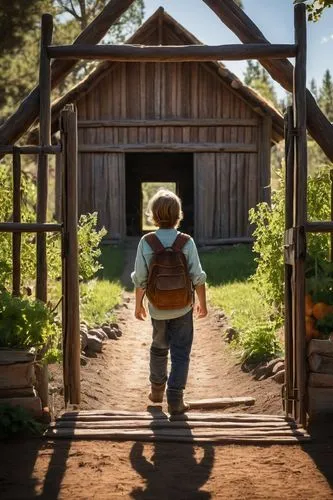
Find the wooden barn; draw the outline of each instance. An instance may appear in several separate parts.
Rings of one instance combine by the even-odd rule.
[[[142,182],[174,182],[183,201],[185,218],[181,229],[194,235],[197,241],[202,244],[220,240],[240,241],[252,235],[248,220],[248,210],[260,201],[270,201],[270,147],[283,138],[283,117],[267,101],[245,85],[219,62],[140,63],[107,61],[102,63],[80,83],[53,105],[52,122],[53,133],[57,131],[60,111],[66,103],[76,102],[78,112],[79,142],[79,213],[98,211],[100,225],[107,227],[109,239],[123,239],[127,236],[136,236],[142,234]],[[158,45],[190,45],[201,43],[161,8],[143,24],[129,42],[133,44]]]

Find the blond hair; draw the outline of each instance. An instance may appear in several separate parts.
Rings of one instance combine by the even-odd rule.
[[[177,228],[183,217],[181,202],[180,198],[174,193],[166,189],[161,189],[149,200],[148,207],[148,218],[150,222],[162,229]]]

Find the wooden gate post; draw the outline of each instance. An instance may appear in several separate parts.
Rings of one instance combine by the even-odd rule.
[[[47,53],[47,46],[51,44],[52,40],[53,24],[53,17],[49,14],[44,14],[42,17],[40,50],[39,73],[40,95],[39,108],[40,106],[39,120],[40,146],[47,146],[51,144],[51,71],[50,60]],[[45,223],[47,219],[48,189],[48,154],[40,152],[38,159],[37,182],[37,223]],[[36,289],[36,298],[46,303],[47,301],[47,268],[46,245],[46,232],[37,233],[37,266]],[[47,365],[41,365],[36,371],[36,375],[38,392],[42,402],[43,407],[48,407],[48,369]]]
[[[306,7],[304,3],[295,5],[295,17],[294,21],[295,33],[295,42],[297,46],[297,52],[295,64],[293,101],[294,105],[294,120],[296,136],[296,155],[294,197],[294,222],[296,242],[296,250],[294,270],[295,274],[295,324],[294,337],[296,341],[296,356],[297,364],[296,368],[298,397],[297,402],[297,413],[296,417],[302,425],[306,425],[306,353],[305,330],[305,264],[306,250],[305,227],[307,220],[307,139],[306,135],[307,127],[306,86]]]
[[[63,305],[62,309],[63,315],[63,358],[64,392],[65,403],[80,404],[80,327],[79,304],[79,279],[77,226],[78,222],[77,164],[78,160],[77,147],[77,113],[74,105],[70,104],[62,110],[60,119],[63,166],[62,201],[63,229]]]

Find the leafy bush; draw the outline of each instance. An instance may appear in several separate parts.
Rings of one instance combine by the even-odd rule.
[[[6,439],[18,434],[29,435],[40,435],[42,431],[42,425],[36,422],[33,418],[24,408],[20,407],[14,407],[7,405],[0,405],[0,439]]]
[[[99,247],[101,240],[106,233],[105,229],[96,230],[97,222],[97,213],[81,215],[78,225],[79,255],[79,272],[82,279],[89,280],[102,267],[98,260],[101,253]],[[36,276],[36,239],[34,235],[23,233],[21,249],[21,287],[30,286]],[[23,172],[21,189],[22,195],[21,210],[22,222],[35,222],[36,212],[36,187],[32,176]],[[60,279],[62,266],[61,255],[61,241],[59,233],[47,233],[47,250],[48,276],[50,280]],[[1,199],[0,208],[0,221],[12,221],[12,178],[10,168],[3,165],[0,171]],[[0,233],[0,281],[7,289],[11,288],[12,273],[11,252],[11,233]]]
[[[59,355],[58,346],[60,338],[60,327],[55,321],[55,316],[43,302],[36,300],[23,299],[18,297],[11,296],[6,290],[0,291],[0,348],[24,349],[29,350],[34,347],[38,352],[43,353],[43,359],[48,362]]]
[[[284,177],[281,175],[279,188],[273,193],[271,207],[266,203],[259,203],[256,208],[250,210],[249,215],[250,222],[256,225],[253,236],[255,240],[253,248],[256,253],[258,266],[253,278],[256,288],[266,302],[275,307],[278,314],[282,314],[284,295],[284,279],[283,240],[284,236],[285,192]],[[308,179],[308,212],[310,220],[328,220],[330,216],[330,207],[329,203],[331,187],[329,169],[323,167]],[[307,240],[307,250],[312,259],[321,260],[328,256],[329,246],[329,234],[317,235],[309,234]]]
[[[264,322],[262,323],[258,323],[242,332],[239,338],[239,343],[242,350],[242,360],[254,362],[264,361],[276,357],[282,353],[282,349],[277,336],[277,324],[273,322]]]

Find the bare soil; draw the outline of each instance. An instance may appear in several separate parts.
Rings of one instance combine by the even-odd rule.
[[[147,499],[269,499],[326,500],[333,497],[333,430],[331,422],[313,429],[314,439],[311,444],[294,446],[210,445],[195,446],[188,444],[166,443],[144,444],[136,442],[83,441],[51,441],[33,440],[5,443],[0,445],[0,496],[1,500],[34,498],[53,499],[112,499],[124,498]],[[82,368],[82,409],[100,409],[104,408],[142,410],[148,406],[148,369],[150,338],[150,320],[142,323],[134,319],[134,294],[126,293],[117,317],[124,335],[118,340],[107,343],[102,354],[90,361],[88,366]],[[207,318],[196,322],[196,331],[186,396],[190,399],[229,396],[255,396],[256,404],[252,407],[232,410],[260,413],[282,414],[281,386],[271,380],[257,381],[249,374],[242,371],[234,352],[223,341],[215,312],[211,311]],[[63,410],[62,396],[57,394],[53,402],[56,415]],[[52,369],[53,385],[61,384],[61,369]]]

